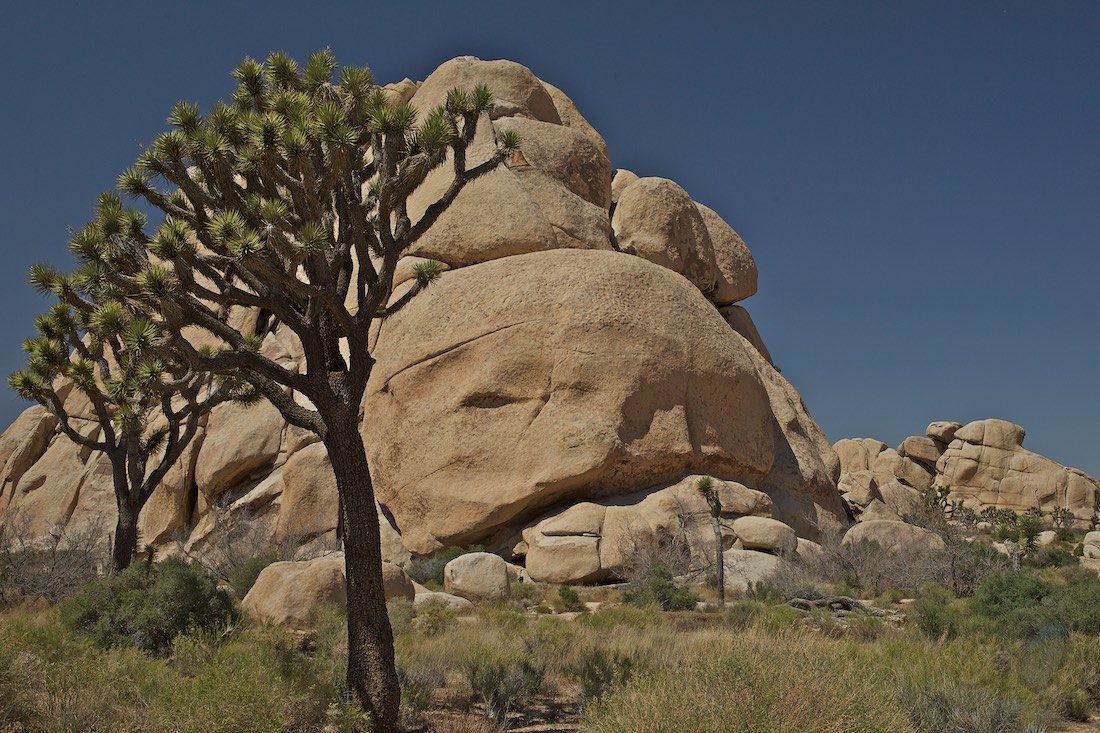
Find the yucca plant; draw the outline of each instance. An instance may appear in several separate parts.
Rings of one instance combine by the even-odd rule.
[[[696,485],[697,490],[707,503],[710,511],[715,546],[714,550],[715,556],[716,579],[719,607],[725,608],[725,572],[723,551],[724,546],[721,523],[722,504],[718,491],[713,479],[707,475],[699,479]]]
[[[303,68],[283,52],[270,55],[264,63],[248,58],[232,72],[238,84],[230,102],[216,104],[205,115],[192,103],[177,103],[168,119],[171,129],[158,137],[118,181],[118,188],[164,215],[154,228],[112,194],[102,197],[95,219],[75,237],[73,249],[92,277],[141,307],[191,369],[240,377],[278,408],[288,422],[317,434],[328,450],[340,496],[348,588],[349,686],[368,710],[379,733],[396,730],[400,696],[382,580],[378,520],[358,413],[374,362],[368,335],[372,323],[400,309],[442,273],[438,264],[418,267],[411,291],[392,298],[396,263],[435,223],[468,183],[514,157],[520,141],[516,134],[499,135],[493,155],[472,166],[466,154],[482,119],[495,103],[488,87],[451,90],[441,106],[425,112],[391,101],[366,67],[338,67],[330,51],[313,53]],[[256,342],[266,333],[244,333],[229,315],[242,309],[263,313],[267,328],[283,327],[300,340],[305,358],[299,372],[263,355]],[[450,166],[450,183],[415,222],[410,215],[408,200],[434,169]],[[220,348],[203,351],[191,340],[196,328],[218,339]]]
[[[106,281],[83,272],[67,276],[46,265],[35,265],[31,271],[31,282],[38,290],[57,296],[57,302],[34,322],[38,335],[23,342],[28,367],[9,376],[9,385],[24,398],[38,402],[54,414],[63,433],[75,443],[103,453],[110,460],[118,515],[112,543],[112,571],[119,572],[129,565],[137,549],[137,529],[139,514],[170,468],[175,465],[196,434],[200,418],[223,401],[256,399],[255,389],[235,378],[217,378],[185,365],[166,340],[160,326],[139,309],[134,311]],[[72,389],[86,396],[89,412],[70,415]],[[86,429],[93,422],[96,430]]]

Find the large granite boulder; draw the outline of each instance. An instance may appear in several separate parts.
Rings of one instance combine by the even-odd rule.
[[[500,259],[451,272],[384,323],[379,338],[378,359],[365,400],[365,437],[379,499],[392,513],[408,549],[425,554],[442,546],[482,541],[557,504],[632,493],[697,471],[746,484],[771,495],[779,518],[808,531],[819,511],[836,515],[841,511],[835,492],[837,462],[820,432],[806,414],[798,395],[749,343],[731,330],[714,307],[682,277],[642,259],[619,253],[559,250]]]

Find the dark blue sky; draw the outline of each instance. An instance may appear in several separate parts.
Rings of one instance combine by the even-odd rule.
[[[65,264],[66,226],[83,223],[95,198],[160,129],[170,105],[180,97],[208,104],[232,91],[229,71],[241,57],[283,48],[301,58],[329,44],[342,62],[372,65],[378,79],[423,78],[443,60],[461,54],[518,60],[566,91],[607,139],[615,166],[674,179],[729,220],[743,235],[759,263],[761,292],[747,302],[773,354],[831,439],[868,434],[894,444],[932,420],[998,416],[1024,424],[1031,448],[1100,476],[1100,340],[1097,274],[1100,269],[1100,3],[1090,0],[1039,2],[598,2],[325,3],[113,2],[98,3],[8,3],[0,27],[3,109],[0,119],[0,235],[4,253],[0,366],[6,373],[22,364],[18,344],[45,303],[24,284],[27,266],[43,258]],[[0,398],[0,420],[6,423],[22,405],[7,391]]]

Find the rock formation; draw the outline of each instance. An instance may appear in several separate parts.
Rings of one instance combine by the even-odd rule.
[[[1003,420],[985,419],[966,424],[944,421],[930,423],[924,436],[909,436],[894,451],[878,440],[864,438],[839,440],[834,446],[841,463],[839,490],[854,512],[864,518],[869,511],[880,519],[880,505],[904,518],[919,506],[921,493],[933,487],[946,489],[950,500],[979,511],[986,507],[1006,508],[1019,512],[1034,508],[1045,511],[1068,509],[1082,526],[1087,525],[1100,507],[1100,482],[1078,469],[1069,468],[1023,448],[1025,428]]]
[[[564,93],[517,63],[462,57],[446,62],[421,83],[405,80],[386,88],[391,97],[424,112],[454,87],[488,84],[497,97],[467,155],[471,166],[495,152],[497,135],[512,130],[523,136],[522,154],[470,185],[399,265],[395,298],[411,286],[414,263],[430,257],[447,265],[443,277],[373,332],[377,363],[363,407],[362,425],[382,517],[384,557],[397,564],[447,546],[477,543],[508,557],[514,547],[535,578],[585,583],[613,577],[621,567],[623,543],[668,530],[679,506],[699,501],[685,477],[707,474],[721,481],[730,517],[767,517],[769,522],[743,524],[755,547],[768,538],[776,551],[791,551],[797,535],[812,539],[825,517],[847,521],[836,487],[841,464],[792,385],[777,372],[747,309],[735,304],[757,292],[757,270],[746,244],[728,224],[670,180],[614,171],[605,142]],[[177,537],[190,552],[202,553],[231,527],[246,527],[249,541],[301,548],[303,555],[337,547],[337,498],[324,447],[264,404],[221,406],[211,414],[187,456],[159,489],[141,518],[142,541],[163,547]],[[100,461],[57,434],[55,421],[38,407],[26,411],[0,438],[0,511],[5,521],[28,516],[35,532],[113,519],[113,498]],[[861,469],[914,485],[928,470],[899,451],[880,459]],[[303,351],[286,328],[265,335],[260,350],[290,369],[299,369]],[[446,164],[432,173],[409,207],[413,220],[450,183]],[[71,413],[80,415],[80,394],[73,391]]]

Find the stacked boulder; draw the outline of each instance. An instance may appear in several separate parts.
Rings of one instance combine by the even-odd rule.
[[[668,497],[682,494],[683,477],[706,474],[727,482],[745,516],[769,516],[812,538],[824,519],[846,520],[836,488],[841,463],[792,386],[775,368],[748,311],[737,304],[757,292],[757,268],[743,240],[722,218],[671,181],[614,170],[605,142],[564,93],[517,63],[462,57],[444,63],[423,82],[403,81],[386,88],[390,98],[425,113],[454,88],[487,84],[496,97],[466,155],[471,166],[495,154],[499,135],[516,131],[524,138],[520,154],[467,186],[397,268],[394,298],[413,285],[415,263],[434,258],[448,269],[441,279],[373,330],[376,363],[362,408],[363,433],[379,504],[384,558],[396,564],[449,547],[476,544],[505,555],[529,532],[527,560],[548,576],[595,582],[619,572],[614,551],[626,517],[656,532]],[[258,548],[270,542],[311,555],[337,546],[338,501],[326,451],[315,437],[287,424],[270,404],[222,405],[209,416],[189,452],[154,495],[141,518],[141,541],[163,547],[178,539],[190,553],[206,553],[229,527],[245,527]],[[102,458],[70,444],[44,409],[31,408],[0,436],[0,522],[22,514],[36,532],[114,522],[114,501]],[[281,326],[264,337],[260,351],[294,372],[305,368],[300,343]],[[414,221],[450,182],[450,165],[434,170],[409,204]],[[70,415],[89,414],[75,389],[66,399]]]
[[[893,451],[880,441],[866,438],[839,440],[834,447],[842,463],[838,489],[854,514],[863,519],[903,519],[920,506],[921,494],[934,487],[948,491],[948,499],[978,511],[990,506],[1022,512],[1033,508],[1045,511],[1068,510],[1079,524],[1088,524],[1100,506],[1100,482],[1076,468],[1069,468],[1023,448],[1025,428],[1001,419],[983,419],[965,424],[944,421],[931,423],[923,436],[910,436]]]

